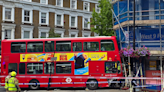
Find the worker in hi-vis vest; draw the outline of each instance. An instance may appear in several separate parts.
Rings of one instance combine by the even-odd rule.
[[[5,87],[3,87],[7,90],[5,91],[8,92],[8,80],[9,80],[11,76],[11,71],[8,76],[5,77]]]
[[[16,76],[16,73],[17,72],[13,71],[11,73],[11,78],[9,78],[8,83],[8,92],[18,92],[22,90],[19,88],[19,82],[16,77],[15,79]]]

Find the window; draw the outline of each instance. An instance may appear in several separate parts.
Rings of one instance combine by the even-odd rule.
[[[55,4],[58,6],[63,7],[63,0],[56,0],[57,3]]]
[[[99,42],[84,42],[83,47],[84,51],[99,51]]]
[[[95,11],[98,13],[100,13],[100,9],[99,4],[95,4]]]
[[[75,17],[71,17],[71,26],[74,27],[75,27]]]
[[[56,73],[64,73],[68,74],[71,73],[71,63],[69,62],[64,62],[60,63],[62,62],[57,62],[56,65]]]
[[[24,31],[24,38],[30,38],[30,31]]]
[[[63,41],[59,42],[56,42],[56,51],[71,51],[71,42],[69,41]]]
[[[17,63],[9,63],[8,66],[8,73],[12,72],[13,71],[17,72]]]
[[[39,23],[42,25],[48,25],[49,23],[49,12],[40,12],[39,18],[40,16],[39,21]]]
[[[80,42],[74,42],[73,45],[73,51],[82,51],[82,43]]]
[[[21,53],[22,51],[22,53],[26,51],[26,43],[24,42],[12,42],[11,45],[11,52],[14,53]]]
[[[46,41],[45,44],[45,52],[54,52],[54,41]]]
[[[61,15],[57,15],[57,25],[61,25]]]
[[[105,73],[117,73],[117,63],[115,62],[105,62]]]
[[[83,10],[88,11],[90,10],[90,4],[88,2],[84,2],[83,5]]]
[[[71,37],[76,37],[76,34],[71,34]]]
[[[24,21],[29,22],[30,20],[30,11],[26,10],[24,12]]]
[[[84,20],[84,28],[88,28],[88,19],[86,17]]]
[[[6,29],[5,32],[5,38],[10,39],[11,39],[11,29]]]
[[[32,9],[30,10],[26,10],[22,9],[22,22],[25,23],[32,23],[33,17],[33,13]]]
[[[77,0],[70,0],[70,8],[75,9],[77,9]]]
[[[91,31],[82,31],[82,37],[90,37],[91,33]]]
[[[115,50],[114,44],[112,40],[102,40],[101,43],[101,51],[111,51]]]
[[[41,13],[41,23],[44,23],[42,24],[46,23],[46,13]]]
[[[46,38],[47,36],[46,37],[46,32],[41,32],[41,38]]]
[[[40,0],[40,3],[43,4],[48,4],[48,0]]]
[[[86,29],[90,29],[90,23],[89,25],[90,19],[91,18],[83,18],[83,28]]]
[[[27,74],[42,74],[43,72],[43,64],[41,63],[27,63]]]
[[[14,16],[15,16],[14,12],[15,14],[14,7],[15,6],[11,5],[12,6],[6,5],[8,7],[3,7],[3,11],[2,15],[3,19],[1,20],[6,21],[10,21],[14,22]]]
[[[5,8],[5,20],[11,20],[11,16],[12,10],[11,8]]]
[[[26,38],[31,39],[33,38],[33,30],[34,26],[26,25],[21,25],[21,38],[24,39]]]
[[[44,63],[44,73],[46,74],[50,74],[51,71],[51,74],[54,74],[54,63],[53,62],[51,63],[46,62],[48,63]]]
[[[27,47],[27,52],[43,52],[43,42],[28,42]]]
[[[25,63],[20,63],[19,66],[19,74],[25,74]]]

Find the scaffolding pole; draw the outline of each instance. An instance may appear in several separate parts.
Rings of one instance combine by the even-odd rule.
[[[162,75],[163,77],[162,68],[162,40],[161,27],[161,11],[160,0],[159,1],[159,18],[160,20],[159,27],[160,41],[160,63],[161,77],[161,92],[163,91],[163,82]]]

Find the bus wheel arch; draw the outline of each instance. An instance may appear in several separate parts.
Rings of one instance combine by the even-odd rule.
[[[95,79],[88,79],[86,85],[88,89],[93,90],[97,89],[98,87],[98,81]],[[89,82],[90,82],[90,83],[89,84]]]
[[[31,79],[29,83],[37,83],[35,84],[29,84],[29,88],[33,90],[41,88],[40,87],[39,83],[38,85],[39,81],[36,79],[32,79],[32,81]]]

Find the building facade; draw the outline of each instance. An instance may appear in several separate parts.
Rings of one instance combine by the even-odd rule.
[[[141,47],[145,46],[149,48],[151,55],[151,57],[149,58],[144,59],[142,64],[144,72],[143,72],[145,77],[160,77],[160,50],[160,45],[162,48],[162,58],[164,62],[164,59],[164,14],[164,1],[162,0],[160,0],[160,9],[159,6],[159,0],[135,0],[135,10],[136,8],[135,17],[136,15],[135,20],[135,45],[136,49],[140,47]],[[116,15],[116,17],[114,17],[114,24],[113,28],[115,29],[117,37],[117,39],[119,42],[120,48],[124,48],[128,46],[129,42],[132,47],[133,45],[133,17],[134,7],[133,9],[134,0],[120,0],[122,1],[116,0],[112,0],[113,8],[114,8],[114,12]],[[145,80],[145,83],[148,84],[159,84],[160,86],[160,81],[154,80]],[[119,23],[124,30],[125,32],[122,31],[119,25]],[[126,37],[124,34],[124,33],[130,35]],[[160,39],[160,34],[162,39],[161,41]],[[160,29],[160,24],[162,25]],[[160,20],[160,16],[161,18],[161,23]],[[161,9],[161,13],[160,15],[160,11]],[[161,42],[161,46],[160,44]]]
[[[49,37],[49,32],[50,30],[57,34],[61,37],[85,37],[97,35],[90,31],[92,26],[87,22],[90,22],[92,16],[92,12],[94,8],[99,12],[99,8],[97,7],[98,3],[98,0],[0,0],[0,25],[1,23],[0,30],[0,39],[2,40],[6,38],[9,39],[24,39],[29,38],[27,39],[38,38],[45,38]]]

